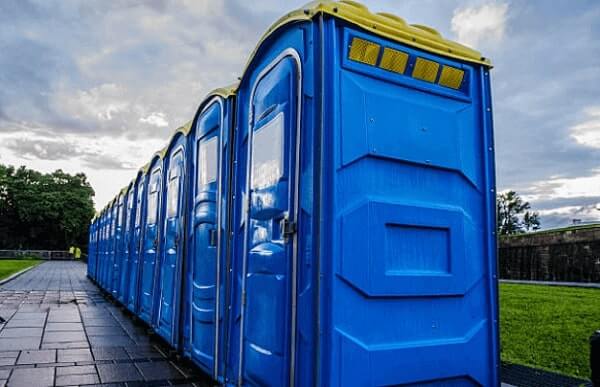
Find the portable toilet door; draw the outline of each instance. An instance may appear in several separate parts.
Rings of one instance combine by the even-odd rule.
[[[305,59],[304,47],[310,47],[305,40],[311,33],[296,27],[280,34],[277,40],[258,48],[259,54],[250,64],[240,83],[237,102],[238,137],[236,143],[238,150],[236,181],[240,188],[235,196],[243,201],[235,206],[240,210],[233,229],[243,237],[235,236],[234,249],[241,275],[241,294],[235,295],[242,309],[238,327],[239,331],[238,352],[231,348],[234,358],[230,362],[237,362],[237,383],[271,386],[293,385],[296,347],[296,329],[297,235],[296,230],[298,206],[299,143],[304,83],[312,81],[311,65],[303,66]]]
[[[139,289],[140,276],[143,257],[143,228],[146,211],[145,210],[145,203],[147,184],[147,174],[143,171],[139,171],[135,181],[135,210],[134,221],[132,222],[133,230],[131,248],[131,266],[129,271],[128,284],[128,298],[126,306],[132,313],[137,314],[138,310],[140,294]]]
[[[107,267],[109,263],[110,255],[110,248],[111,240],[110,240],[112,212],[111,211],[111,207],[110,205],[106,208],[104,232],[105,236],[104,243],[104,255],[101,267],[99,278],[99,282],[102,289],[106,291],[106,277]]]
[[[139,315],[142,320],[151,325],[153,320],[155,301],[155,288],[156,268],[160,245],[161,223],[162,183],[162,158],[158,155],[154,157],[149,169],[149,176],[148,187],[145,198],[147,205],[143,239],[143,258],[141,264],[141,273]]]
[[[123,250],[123,232],[125,209],[125,195],[121,192],[117,198],[116,207],[115,233],[113,264],[110,275],[111,285],[111,293],[115,299],[119,299],[120,287],[120,271],[122,270]]]
[[[131,263],[132,251],[131,247],[133,230],[133,218],[135,214],[135,186],[133,181],[128,187],[125,196],[125,217],[124,226],[122,232],[123,237],[122,240],[122,264],[120,272],[119,287],[120,291],[118,300],[124,305],[127,305],[129,287],[128,286],[129,275],[131,268]]]
[[[225,356],[225,336],[224,311],[227,268],[225,264],[225,246],[228,239],[225,232],[228,216],[229,167],[231,155],[232,103],[234,99],[231,89],[222,89],[211,93],[201,106],[190,135],[191,156],[188,221],[189,235],[186,265],[187,274],[185,278],[191,286],[186,286],[187,292],[184,302],[188,316],[184,313],[184,351],[192,360],[217,381],[223,382],[224,367],[222,363]]]
[[[177,347],[178,341],[179,324],[177,322],[179,317],[182,288],[181,278],[185,243],[184,218],[187,159],[187,144],[186,129],[181,128],[174,136],[165,155],[164,162],[164,194],[165,200],[162,227],[162,245],[160,249],[160,262],[157,272],[159,277],[157,290],[159,301],[158,308],[156,312],[156,332],[174,347]]]
[[[116,207],[114,199],[108,208],[107,231],[107,242],[106,259],[104,263],[102,281],[102,287],[106,292],[112,293],[110,286],[110,275],[112,271],[113,262],[114,258],[114,239],[116,224]]]
[[[99,216],[96,216],[93,223],[92,234],[92,244],[93,250],[89,256],[88,260],[89,272],[89,277],[94,280],[97,266],[97,260],[99,248]]]
[[[94,238],[95,222],[96,218],[93,218],[89,225],[88,232],[88,248],[87,271],[87,275],[90,279],[92,276],[94,265],[93,260],[95,247],[94,246]]]
[[[106,270],[105,270],[108,258],[110,229],[110,208],[108,205],[105,209],[103,219],[103,245],[101,259],[98,269],[97,278],[97,282],[103,290],[105,286],[105,278],[104,278]]]
[[[99,275],[101,268],[102,262],[104,258],[104,223],[105,225],[104,216],[104,209],[100,213],[98,225],[98,243],[96,258],[95,270],[93,274],[93,279],[95,283],[99,283]]]
[[[112,294],[112,274],[114,262],[115,248],[115,237],[117,214],[117,204],[115,199],[112,200],[109,210],[110,215],[109,220],[108,249],[107,254],[107,260],[105,264],[104,270],[103,287],[108,293]]]
[[[100,219],[98,214],[93,222],[92,235],[92,245],[93,249],[89,255],[88,261],[89,273],[89,278],[94,279],[96,274],[99,246],[99,227]]]

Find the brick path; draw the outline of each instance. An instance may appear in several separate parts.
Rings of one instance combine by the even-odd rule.
[[[0,384],[17,387],[91,385],[129,386],[206,385],[198,371],[186,364],[169,360],[165,347],[148,336],[144,327],[136,324],[116,306],[105,299],[96,286],[86,278],[86,266],[81,262],[56,262],[44,263],[0,287]]]

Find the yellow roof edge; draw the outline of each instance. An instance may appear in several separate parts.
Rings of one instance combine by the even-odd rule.
[[[402,18],[388,13],[371,13],[366,6],[350,0],[328,1],[312,1],[302,7],[283,16],[278,20],[263,34],[250,56],[245,66],[244,73],[254,58],[261,44],[272,34],[280,28],[294,22],[310,20],[320,14],[327,14],[360,27],[376,35],[423,50],[427,52],[482,65],[492,67],[491,61],[483,56],[480,52],[450,40],[445,39],[433,28],[416,24],[412,25],[406,24]]]
[[[170,145],[174,138],[178,133],[182,133],[185,136],[187,136],[191,130],[192,123],[191,119],[183,125],[177,128],[172,135],[168,142],[169,146]]]
[[[215,89],[209,92],[202,101],[202,103],[203,103],[214,96],[219,96],[225,98],[227,98],[233,95],[236,95],[238,87],[239,87],[239,82],[235,82],[227,86]]]
[[[150,167],[150,162],[147,163],[140,168],[138,172],[142,172],[140,173],[145,174],[148,172],[149,165]]]

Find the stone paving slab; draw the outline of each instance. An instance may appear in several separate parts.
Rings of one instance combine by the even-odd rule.
[[[205,375],[194,367],[168,358],[168,350],[163,343],[147,336],[147,327],[136,324],[124,310],[110,301],[86,276],[86,265],[79,262],[54,261],[44,263],[0,287],[0,317],[6,321],[0,324],[0,386],[53,386],[92,385],[132,387],[137,386],[159,386],[174,385],[209,386]]]

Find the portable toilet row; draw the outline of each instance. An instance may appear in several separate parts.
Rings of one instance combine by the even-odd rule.
[[[89,276],[217,382],[228,385],[297,386],[446,385],[498,385],[499,350],[496,266],[494,153],[489,71],[492,66],[479,52],[447,40],[429,26],[409,25],[394,15],[372,13],[356,2],[314,2],[281,18],[266,32],[255,49],[237,85],[210,93],[201,103],[191,122],[178,129],[169,142],[95,218],[91,226]]]

